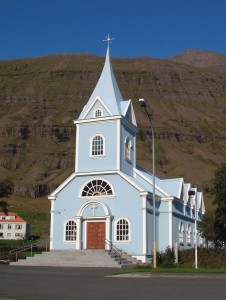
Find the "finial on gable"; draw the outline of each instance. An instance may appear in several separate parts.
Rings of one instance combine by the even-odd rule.
[[[108,50],[109,48],[110,42],[114,40],[116,38],[110,38],[110,34],[108,34],[105,40],[102,41],[107,42],[108,42]]]

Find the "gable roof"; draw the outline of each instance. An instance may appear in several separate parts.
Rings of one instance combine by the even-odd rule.
[[[87,111],[89,111],[91,106],[92,106],[97,97],[99,97],[103,100],[110,111],[112,115],[120,115],[121,113],[121,103],[123,99],[117,84],[113,71],[111,64],[110,55],[110,51],[109,47],[108,47],[106,55],[105,63],[100,77],[94,90],[90,98],[87,103],[84,107],[79,117],[79,119],[84,119],[87,114]]]
[[[18,215],[17,214],[13,212],[9,212],[6,214],[2,212],[0,212],[0,216],[2,217],[3,216],[7,217],[10,216],[15,216],[15,219],[0,219],[0,223],[26,223],[26,221]]]
[[[175,197],[179,199],[181,199],[181,195],[183,184],[183,178],[174,178],[172,179],[158,179],[157,178],[156,183],[170,195]]]

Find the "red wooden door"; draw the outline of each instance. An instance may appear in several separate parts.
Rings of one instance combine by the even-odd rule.
[[[105,249],[105,222],[87,222],[87,249]]]

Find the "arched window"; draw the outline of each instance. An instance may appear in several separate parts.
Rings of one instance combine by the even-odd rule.
[[[184,245],[184,227],[183,222],[181,222],[179,228],[179,243],[180,245]]]
[[[103,156],[104,154],[104,137],[100,135],[95,135],[91,140],[91,156]]]
[[[102,109],[96,109],[94,112],[94,116],[95,118],[102,117],[103,113]]]
[[[190,245],[191,245],[191,226],[192,225],[188,224],[187,231],[187,244]]]
[[[125,159],[130,160],[131,160],[131,142],[129,138],[127,137],[126,136],[125,143]]]
[[[85,184],[87,185],[83,188],[82,195],[80,196],[84,197],[107,196],[111,196],[113,195],[113,191],[112,188],[109,183],[104,180],[100,179],[95,179]]]
[[[67,222],[65,226],[65,241],[76,241],[77,231],[77,226],[75,221],[74,220],[71,220],[67,221]]]
[[[119,219],[116,224],[116,241],[129,241],[130,239],[130,225],[128,221],[128,220],[121,218],[123,219]]]

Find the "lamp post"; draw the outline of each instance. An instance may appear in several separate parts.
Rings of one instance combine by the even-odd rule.
[[[195,269],[199,268],[198,267],[198,255],[197,251],[198,253],[197,249],[198,245],[197,230],[197,200],[195,196]]]
[[[156,236],[156,210],[155,205],[156,207],[155,194],[155,150],[154,135],[154,131],[151,118],[150,115],[147,110],[145,100],[143,99],[139,99],[139,103],[142,108],[144,108],[150,122],[152,135],[152,155],[153,173],[153,228],[154,232],[153,237],[153,268],[156,269],[157,265],[157,253]]]

